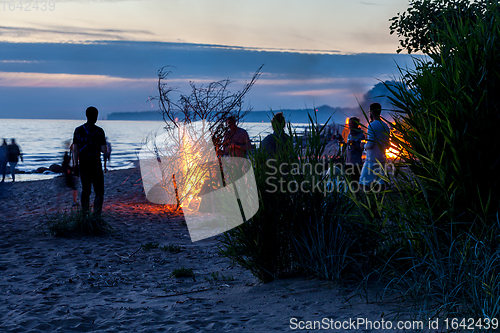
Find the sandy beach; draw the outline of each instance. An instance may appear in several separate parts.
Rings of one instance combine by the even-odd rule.
[[[144,194],[138,168],[105,173],[105,190],[104,215],[115,231],[110,235],[94,237],[86,236],[58,238],[48,234],[47,216],[71,208],[70,192],[62,188],[60,178],[30,182],[5,183],[0,185],[0,331],[5,332],[85,332],[89,331],[104,332],[198,332],[203,331],[226,332],[263,332],[314,331],[309,329],[300,330],[290,321],[320,321],[324,318],[342,321],[366,318],[374,321],[388,318],[397,311],[397,301],[380,303],[360,292],[354,287],[341,289],[330,282],[301,277],[262,284],[248,272],[218,254],[218,242],[214,238],[192,243],[181,214],[170,211],[162,206],[148,203]],[[171,275],[173,270],[181,267],[190,268],[196,273],[194,278],[176,278]],[[160,247],[171,245],[181,251],[165,251],[159,248],[147,250],[140,246],[149,243],[158,243]],[[376,329],[329,330],[331,331],[376,332]]]

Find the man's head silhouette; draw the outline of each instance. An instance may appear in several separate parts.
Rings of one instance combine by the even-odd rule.
[[[233,116],[229,116],[227,119],[227,125],[232,131],[236,130],[237,126],[236,125],[236,118]]]
[[[370,120],[374,121],[380,119],[380,117],[382,109],[381,105],[378,103],[371,103],[370,106],[369,112]]]
[[[273,130],[277,133],[281,133],[283,130],[285,126],[286,122],[284,116],[282,112],[278,112],[280,113],[275,114],[272,119],[271,122]]]
[[[97,108],[91,106],[87,108],[86,111],[87,122],[91,124],[95,124],[97,122],[98,116],[98,112]]]

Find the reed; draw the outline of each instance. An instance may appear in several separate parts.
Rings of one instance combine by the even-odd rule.
[[[342,270],[349,261],[347,252],[352,241],[339,241],[333,245],[329,241],[345,233],[340,225],[345,222],[347,214],[352,207],[347,197],[331,188],[327,194],[324,189],[334,185],[327,173],[328,163],[321,158],[326,143],[320,138],[325,128],[310,117],[307,140],[302,140],[289,124],[287,132],[291,140],[277,143],[282,148],[272,157],[260,147],[251,156],[258,190],[260,207],[258,212],[247,222],[223,235],[221,253],[247,268],[262,281],[268,281],[302,272],[310,272],[326,278],[331,278],[339,274],[327,272],[331,269]]]
[[[457,17],[446,25],[436,50],[428,53],[429,58],[416,60],[416,70],[401,70],[401,83],[388,87],[395,97],[391,99],[398,110],[394,118],[395,122],[391,140],[402,149],[395,175],[383,176],[390,185],[388,190],[376,196],[359,197],[350,194],[365,222],[377,225],[380,241],[376,250],[380,263],[373,269],[388,286],[387,291],[395,285],[403,288],[405,295],[412,297],[418,310],[426,317],[496,318],[500,313],[499,244],[500,180],[498,176],[500,165],[498,131],[500,127],[500,98],[495,89],[500,83],[500,4],[492,2],[484,16],[479,20],[468,17]]]

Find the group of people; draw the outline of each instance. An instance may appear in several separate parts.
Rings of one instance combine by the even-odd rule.
[[[82,189],[81,198],[81,204],[83,212],[89,212],[91,189],[93,185],[95,194],[94,205],[94,214],[101,215],[104,195],[104,179],[100,153],[104,153],[105,168],[111,150],[103,129],[95,125],[98,117],[98,110],[94,107],[88,107],[86,111],[87,122],[75,129],[74,134],[71,155],[65,155],[64,165],[67,175],[74,175],[80,177]],[[362,165],[359,177],[360,184],[367,186],[375,180],[379,163],[385,163],[385,149],[389,144],[389,127],[379,118],[382,110],[380,103],[372,103],[370,106],[367,144],[363,144],[365,137],[363,132],[359,127],[360,123],[358,118],[351,118],[349,123],[350,131],[347,142],[348,146],[346,164],[358,169]],[[222,144],[222,155],[236,157],[246,157],[251,149],[251,142],[247,131],[237,126],[236,117],[230,116],[226,121],[228,129],[224,136]],[[291,140],[284,130],[286,122],[282,113],[276,113],[271,121],[273,133],[266,136],[262,142],[262,146],[270,156],[276,154],[280,147]],[[77,194],[73,179],[67,178],[69,187],[73,189],[73,196],[75,203]],[[367,151],[364,165],[361,158],[363,150]],[[69,168],[70,160],[72,160],[74,168]],[[22,156],[18,149],[15,157]]]
[[[0,173],[2,176],[1,182],[5,182],[6,173],[7,169],[7,164],[9,164],[12,181],[15,182],[15,171],[18,161],[19,163],[19,157],[23,162],[23,157],[21,151],[14,138],[12,138],[10,144],[8,144],[6,139],[3,139],[3,143],[0,147]]]
[[[366,144],[364,143],[365,139],[364,133],[360,127],[360,120],[356,117],[349,118],[349,134],[347,139],[346,160],[346,169],[352,176],[352,180],[359,181],[359,184],[365,187],[370,186],[374,181],[382,185],[384,181],[380,179],[379,175],[383,173],[380,167],[385,165],[386,160],[385,151],[389,146],[389,134],[390,130],[387,124],[380,119],[382,109],[380,103],[371,103],[369,111],[370,124],[368,125],[367,132]],[[367,153],[364,164],[362,159],[363,150]]]
[[[360,126],[360,119],[356,117],[349,118],[349,134],[347,139],[346,160],[346,173],[350,175],[351,180],[359,181],[360,185],[367,187],[376,182],[383,185],[383,182],[379,176],[382,172],[379,166],[384,166],[386,160],[385,151],[389,146],[389,134],[390,130],[387,124],[380,119],[382,108],[379,103],[371,103],[369,111],[370,123],[367,128],[367,139]],[[251,143],[247,132],[243,129],[237,126],[235,117],[228,117],[227,124],[229,129],[225,134],[222,147],[223,155],[227,155],[237,157],[246,157],[251,147]],[[285,133],[284,129],[286,122],[282,113],[276,113],[271,121],[273,133],[265,137],[261,144],[262,148],[271,156],[275,155],[279,147],[290,141],[289,136]],[[364,164],[362,159],[363,151],[367,152]]]
[[[246,157],[251,149],[251,142],[247,131],[241,128],[236,125],[236,118],[233,116],[229,116],[227,120],[228,131],[224,135],[222,146],[222,155],[237,157]],[[271,122],[273,133],[266,136],[262,142],[262,147],[266,150],[269,155],[275,155],[280,145],[288,142],[289,137],[284,130],[286,122],[282,112],[275,114]]]
[[[94,207],[94,214],[101,215],[103,202],[104,188],[104,180],[100,154],[103,153],[104,161],[104,171],[107,172],[107,164],[110,160],[111,146],[101,128],[95,125],[98,117],[98,110],[94,107],[89,107],[86,111],[87,122],[75,129],[71,146],[69,151],[65,152],[63,159],[62,166],[63,173],[65,177],[66,186],[72,190],[72,197],[75,206],[79,205],[77,200],[78,194],[77,188],[78,176],[80,179],[82,188],[81,201],[82,211],[89,212],[91,188],[93,186],[95,194]],[[15,172],[17,164],[19,160],[23,161],[23,155],[14,138],[9,145],[5,138],[0,146],[0,174],[3,176],[1,182],[5,182],[7,167],[9,163],[12,180],[15,183]]]

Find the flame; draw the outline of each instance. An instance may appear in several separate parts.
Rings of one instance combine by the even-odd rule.
[[[163,134],[148,141],[141,150],[141,174],[146,194],[149,201],[159,204],[168,204],[175,205],[177,209],[197,212],[203,194],[199,192],[210,184],[206,180],[213,178],[211,172],[212,166],[217,159],[214,145],[211,139],[211,135],[207,124],[201,122],[186,125],[182,124],[176,127],[169,127]]]
[[[349,126],[349,117],[346,117],[345,125],[342,131],[341,135],[345,143],[346,141],[347,143],[347,139],[350,131]]]
[[[188,135],[184,135],[182,138],[182,148],[180,152],[181,158],[181,170],[183,177],[182,189],[183,195],[180,205],[183,209],[190,209],[191,203],[197,208],[199,201],[198,193],[199,193],[204,182],[207,177],[205,169],[199,166],[202,159],[202,153],[197,148]]]
[[[385,150],[385,155],[387,160],[394,160],[400,156],[400,152],[397,146],[391,139],[394,135],[395,133],[393,129],[393,127],[391,127],[390,133],[389,144],[389,148]],[[393,124],[392,124],[393,126],[395,125]]]
[[[391,142],[389,148],[385,150],[385,154],[387,159],[389,159],[393,160],[399,157],[400,156],[400,152],[395,145]]]
[[[402,156],[406,156],[408,155],[400,144],[397,144],[391,140],[390,141],[390,145],[388,149],[386,149],[385,154],[387,159],[396,160],[394,159],[401,158]],[[391,131],[391,137],[396,138],[396,141],[405,143],[405,142],[402,138],[399,132],[392,128]],[[393,122],[393,126],[395,125]]]

